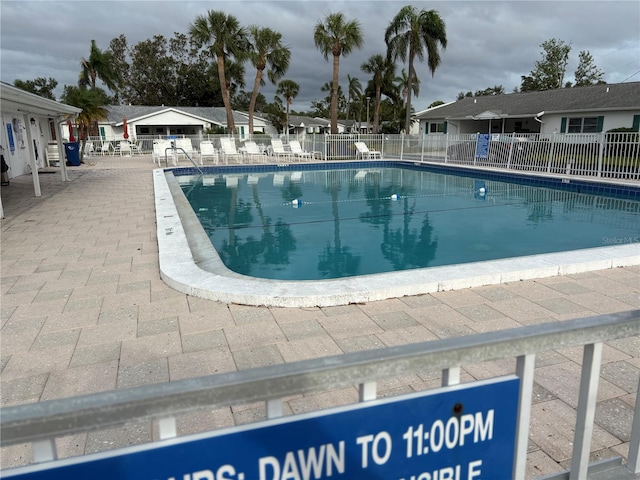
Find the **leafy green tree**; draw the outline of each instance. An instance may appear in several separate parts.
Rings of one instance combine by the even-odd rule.
[[[444,50],[447,46],[446,27],[444,22],[436,10],[418,10],[413,6],[408,5],[402,8],[392,20],[385,32],[385,42],[387,46],[389,58],[395,60],[399,58],[404,62],[408,61],[408,75],[406,103],[405,132],[409,134],[411,125],[411,96],[413,88],[413,83],[417,81],[417,76],[414,63],[416,57],[422,62],[426,56],[428,67],[433,77],[441,62],[439,47]]]
[[[333,69],[331,103],[331,133],[337,133],[339,72],[340,55],[348,56],[355,48],[361,48],[363,43],[363,38],[360,23],[357,21],[347,21],[343,13],[331,13],[324,20],[317,23],[314,30],[314,42],[316,46],[321,52],[326,60],[328,61],[330,53],[333,57]]]
[[[433,108],[437,106],[439,106],[445,104],[445,102],[441,100],[437,100],[433,102],[427,107],[429,108]]]
[[[294,98],[298,95],[300,87],[295,81],[286,79],[281,81],[278,85],[276,94],[284,96],[286,103],[286,112],[285,119],[284,130],[288,135],[289,127],[289,120],[290,106],[292,103]]]
[[[79,78],[79,84],[82,86],[88,86],[95,90],[97,78],[99,79],[106,85],[108,89],[115,93],[118,90],[119,80],[113,68],[114,62],[113,54],[109,51],[102,51],[97,45],[95,40],[91,40],[90,53],[87,59],[81,58],[81,65],[82,69]]]
[[[535,62],[535,68],[531,71],[529,76],[521,76],[521,92],[532,91],[541,91],[562,88],[564,84],[564,77],[565,73],[571,46],[560,39],[553,38],[544,42],[540,45],[543,49],[542,56],[542,60]]]
[[[265,105],[263,112],[271,123],[279,132],[284,130],[286,124],[286,116],[282,101],[280,97],[276,95],[274,98],[274,102]]]
[[[377,134],[380,121],[380,110],[382,90],[384,79],[387,74],[388,69],[392,67],[392,62],[381,54],[371,55],[367,62],[361,65],[361,70],[366,73],[371,74],[373,77],[372,81],[375,89],[373,122],[372,133]]]
[[[227,117],[227,126],[232,135],[235,133],[235,124],[231,107],[231,97],[226,76],[225,67],[228,59],[234,58],[238,61],[244,60],[249,44],[246,30],[241,27],[237,18],[220,11],[209,10],[206,15],[199,15],[189,27],[189,33],[192,39],[198,47],[207,45],[209,54],[216,59],[219,82]]]
[[[594,62],[593,56],[587,51],[581,51],[579,54],[579,63],[575,73],[575,87],[585,86],[603,83],[604,72],[598,69]]]
[[[249,130],[251,135],[254,131],[253,124],[253,118],[258,94],[260,86],[266,84],[263,77],[265,69],[269,80],[272,84],[276,84],[284,75],[288,69],[291,55],[290,49],[283,45],[282,40],[282,35],[269,28],[263,28],[253,25],[249,27],[249,35],[252,47],[249,53],[249,59],[251,63],[256,69],[256,73],[252,95],[249,107]]]
[[[82,146],[80,150],[81,160],[83,155],[86,140],[89,135],[98,135],[97,128],[98,122],[108,119],[108,110],[104,107],[109,104],[111,100],[104,90],[98,87],[89,89],[85,86],[74,86],[66,85],[61,96],[61,102],[83,109],[76,117],[76,121],[79,129],[81,142]]]
[[[51,100],[56,100],[54,93],[53,93],[58,84],[58,81],[51,77],[47,79],[43,77],[39,77],[35,79],[23,81],[18,79],[14,80],[13,85],[18,88]]]

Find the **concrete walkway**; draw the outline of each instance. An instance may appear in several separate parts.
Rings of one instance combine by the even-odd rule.
[[[151,157],[89,157],[81,167],[70,167],[71,182],[62,183],[59,174],[41,174],[42,197],[34,198],[31,175],[14,178],[1,192],[5,211],[1,239],[1,404],[5,406],[288,362],[329,355],[640,308],[640,267],[630,267],[338,307],[312,308],[271,308],[224,304],[191,297],[168,288],[159,277]],[[569,468],[582,349],[574,348],[538,354],[527,479]],[[627,454],[631,423],[640,370],[640,337],[616,341],[605,345],[591,460]],[[58,441],[59,456],[77,455],[146,442],[157,436],[157,426],[142,422],[124,428],[63,438]],[[265,419],[264,406],[253,404],[180,417],[178,427],[181,434]],[[284,413],[296,413],[358,401],[356,387],[333,392],[286,399]],[[379,397],[439,386],[440,378],[416,375],[379,382]],[[510,360],[464,367],[461,381],[471,381],[514,372],[515,360]],[[31,462],[30,447],[20,445],[2,449],[2,469]]]

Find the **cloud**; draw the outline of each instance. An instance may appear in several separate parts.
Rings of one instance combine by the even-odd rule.
[[[171,39],[176,32],[185,33],[195,18],[211,9],[222,10],[237,17],[244,26],[254,24],[280,31],[292,52],[291,66],[286,77],[300,84],[300,92],[292,108],[305,111],[312,100],[327,96],[320,89],[332,76],[332,61],[325,61],[313,42],[313,27],[330,13],[343,12],[348,19],[360,21],[364,37],[364,47],[340,59],[341,84],[346,88],[347,75],[356,76],[365,86],[369,78],[359,68],[372,54],[385,53],[384,31],[395,14],[407,3],[423,8],[437,10],[446,23],[448,46],[442,53],[442,63],[432,78],[425,63],[416,65],[421,81],[420,96],[413,101],[417,111],[436,100],[453,101],[458,93],[500,85],[508,92],[519,86],[522,74],[527,76],[541,56],[540,44],[551,38],[558,38],[572,45],[566,80],[572,80],[580,50],[589,50],[608,82],[640,81],[640,9],[634,1],[511,1],[507,2],[477,1],[418,2],[384,1],[251,1],[158,1],[140,0],[118,1],[2,0],[0,4],[1,80],[10,84],[16,79],[31,80],[37,77],[53,77],[59,81],[58,95],[65,84],[77,84],[81,58],[87,56],[92,38],[103,51],[112,39],[124,34],[130,46],[159,34]],[[276,87],[268,84],[261,91],[269,101],[273,98]],[[254,72],[247,67],[247,88],[252,85]],[[406,65],[398,64],[398,72]]]

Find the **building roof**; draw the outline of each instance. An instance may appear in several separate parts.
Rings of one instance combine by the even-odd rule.
[[[502,95],[471,97],[466,97],[458,101],[421,112],[415,116],[419,119],[468,119],[472,117],[487,118],[492,115],[502,117],[535,117],[541,112],[548,113],[566,113],[587,111],[640,110],[640,82],[630,82],[617,84],[607,84],[542,91],[506,94]]]
[[[289,115],[289,122],[290,126],[299,127],[327,127],[327,120],[319,118],[316,118],[305,116]]]
[[[107,107],[108,111],[108,117],[107,122],[118,126],[122,124],[124,118],[126,117],[128,122],[134,122],[140,119],[159,114],[163,112],[170,111],[181,113],[198,118],[206,122],[223,126],[227,124],[226,111],[224,107],[199,107],[177,106],[146,106],[124,105],[112,105]],[[245,116],[233,110],[235,123],[246,123],[247,119]]]
[[[52,117],[56,117],[64,115],[74,116],[82,111],[82,109],[45,98],[18,88],[0,81],[0,96],[3,111],[13,111],[28,114],[40,115]]]

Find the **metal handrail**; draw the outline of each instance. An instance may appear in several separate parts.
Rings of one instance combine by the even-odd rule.
[[[516,374],[521,377],[520,413],[516,451],[516,479],[519,469],[524,472],[533,380],[535,353],[585,344],[585,352],[576,431],[576,436],[580,435],[578,426],[589,429],[589,415],[593,413],[597,388],[585,380],[585,371],[598,371],[603,342],[640,334],[640,310],[625,312],[531,326],[473,335],[352,353],[254,369],[195,378],[10,407],[0,408],[1,445],[48,441],[60,436],[103,429],[146,418],[170,419],[178,414],[200,409],[264,401],[271,412],[275,403],[288,396],[360,384],[361,400],[375,398],[375,382],[380,379],[423,371],[443,371],[443,384],[458,383],[460,366],[506,358],[517,358]],[[628,469],[640,473],[640,442],[640,411],[637,403],[631,437]],[[590,438],[574,442],[588,453],[574,451],[574,457],[582,459],[571,469],[579,472],[570,478],[580,478],[587,466]]]
[[[166,148],[165,149],[165,158],[167,166],[168,168],[168,160],[167,151],[170,150],[174,152],[175,153],[177,153],[177,151],[182,151],[182,152],[185,156],[200,173],[202,175],[204,174],[202,170],[197,165],[190,156],[183,148],[179,147],[168,147]]]

